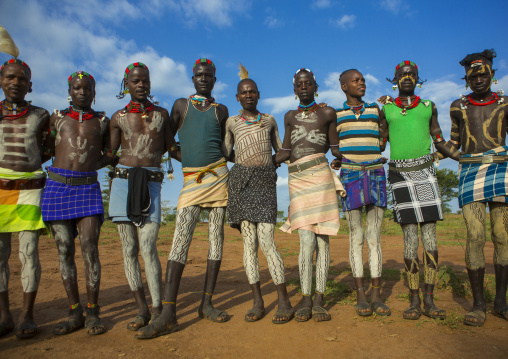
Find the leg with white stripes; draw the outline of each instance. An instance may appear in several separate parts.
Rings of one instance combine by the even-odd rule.
[[[419,294],[419,272],[418,249],[419,242],[418,233],[418,223],[412,223],[408,224],[401,224],[404,238],[404,261],[410,292],[410,307],[403,312],[403,319],[417,320],[421,315],[421,302]]]
[[[312,315],[312,309],[313,304],[311,296],[312,277],[313,267],[313,255],[316,250],[317,242],[316,233],[302,229],[298,229],[300,241],[299,267],[302,296],[303,296],[299,304],[300,308],[296,311],[295,318],[298,321],[306,321],[310,319]]]
[[[264,303],[261,293],[260,285],[259,270],[258,249],[257,228],[256,224],[246,220],[241,221],[241,229],[244,245],[244,255],[243,257],[244,265],[253,296],[253,307],[246,314],[244,319],[248,322],[253,322],[262,318],[265,312]]]
[[[424,248],[424,310],[423,314],[431,318],[446,319],[446,311],[438,308],[434,303],[433,296],[433,292],[437,276],[438,258],[437,242],[436,225],[436,221],[431,222],[425,222],[420,224],[422,241]]]
[[[331,320],[331,316],[324,308],[325,301],[324,296],[327,281],[330,262],[329,237],[328,235],[317,235],[316,271],[316,293],[314,297],[312,313],[313,318],[316,322],[327,321]]]
[[[148,285],[152,300],[153,311],[158,315],[162,309],[161,298],[162,274],[161,266],[157,251],[156,244],[160,225],[155,222],[147,221],[139,230],[139,235],[140,247],[145,266],[145,271]]]

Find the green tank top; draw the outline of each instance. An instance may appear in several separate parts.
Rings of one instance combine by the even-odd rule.
[[[189,99],[186,114],[183,123],[178,132],[178,136],[180,144],[182,167],[203,167],[220,160],[223,156],[221,147],[222,143],[221,129],[216,114],[216,108],[211,106],[205,111],[200,111],[196,109]]]
[[[430,153],[431,140],[430,133],[430,122],[432,114],[432,109],[431,102],[423,99],[418,106],[407,111],[406,115],[401,114],[402,109],[393,104],[387,104],[382,107],[388,124],[390,149],[390,158],[393,160],[401,160],[418,158]],[[423,103],[428,103],[428,107]]]

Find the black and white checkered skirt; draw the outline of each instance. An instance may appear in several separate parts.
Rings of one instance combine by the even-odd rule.
[[[443,219],[442,203],[436,175],[434,165],[420,170],[401,172],[389,169],[388,174],[388,179],[393,198],[394,208],[394,220],[399,223],[416,223],[440,220]],[[391,160],[390,165],[399,168],[409,168],[419,166],[429,161],[432,161],[432,155],[429,154],[415,159],[403,160]]]

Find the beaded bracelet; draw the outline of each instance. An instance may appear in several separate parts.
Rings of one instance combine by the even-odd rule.
[[[287,151],[291,151],[291,149],[281,148],[280,149],[280,150]]]

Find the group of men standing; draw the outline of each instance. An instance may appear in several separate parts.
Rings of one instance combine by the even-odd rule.
[[[402,317],[416,320],[422,315],[443,319],[447,314],[434,304],[433,293],[438,265],[436,221],[444,219],[433,161],[447,156],[461,163],[459,198],[468,230],[466,262],[474,297],[473,309],[465,316],[465,324],[482,326],[487,316],[483,293],[485,226],[485,206],[489,204],[495,252],[496,294],[494,312],[507,319],[506,291],[508,280],[508,179],[506,136],[508,125],[505,97],[491,92],[493,52],[468,55],[462,62],[472,94],[453,102],[451,109],[452,127],[451,140],[446,143],[440,129],[434,104],[415,95],[415,87],[421,83],[416,63],[405,61],[396,66],[393,82],[399,92],[397,99],[385,98],[383,108],[363,102],[366,81],[357,69],[345,70],[339,79],[346,98],[343,108],[337,110],[315,101],[318,85],[310,69],[300,68],[293,77],[294,92],[301,105],[285,114],[282,144],[274,117],[257,111],[260,91],[245,69],[235,95],[242,107],[241,114],[229,117],[228,108],[212,99],[216,70],[212,61],[201,57],[193,65],[194,96],[176,100],[171,112],[151,102],[149,67],[137,61],[126,68],[119,99],[130,93],[130,102],[110,118],[90,108],[95,97],[95,80],[91,74],[79,70],[68,78],[70,107],[52,114],[24,100],[31,87],[31,71],[27,64],[15,58],[2,64],[0,82],[5,95],[0,115],[0,337],[15,329],[9,308],[8,287],[11,233],[19,232],[24,302],[15,335],[26,339],[38,333],[32,314],[41,272],[37,247],[39,234],[49,225],[58,248],[61,274],[70,306],[68,319],[53,328],[56,335],[67,334],[86,326],[88,335],[105,333],[98,303],[100,280],[98,240],[104,213],[96,170],[113,165],[109,215],[117,225],[123,249],[125,273],[139,311],[127,326],[140,339],[152,338],[179,330],[176,313],[177,296],[192,237],[201,209],[209,209],[209,248],[203,293],[198,315],[214,322],[226,322],[229,314],[213,307],[212,299],[222,259],[226,208],[231,225],[241,231],[244,241],[244,264],[255,302],[244,318],[249,322],[260,320],[266,314],[259,279],[258,245],[265,255],[278,295],[278,308],[271,321],[275,324],[306,320],[325,321],[332,319],[324,307],[330,257],[329,238],[339,230],[339,195],[350,229],[350,261],[357,292],[356,312],[361,316],[392,314],[380,295],[382,267],[380,232],[387,199],[383,151],[390,142],[389,182],[394,200],[394,220],[400,224],[404,235],[404,259],[410,292],[410,305]],[[302,297],[296,311],[290,304],[285,282],[284,264],[274,242],[277,207],[276,193],[277,167],[288,162],[290,207],[284,231],[298,230],[300,241],[299,263]],[[167,152],[182,164],[184,180],[177,207],[176,225],[164,283],[156,246],[161,217],[162,155]],[[78,232],[84,261],[88,304],[83,308],[80,302],[74,258],[75,240]],[[367,238],[372,295],[368,302],[363,277],[363,243]],[[419,290],[418,223],[424,248],[424,287],[422,311]],[[145,296],[138,255],[141,250],[153,306],[150,312]],[[313,255],[316,251],[316,289],[312,298]],[[53,156],[46,181],[41,164]],[[325,155],[329,149],[336,159],[329,165]],[[365,235],[361,221],[364,206],[367,220]],[[340,182],[332,169],[340,169]],[[230,171],[226,165],[228,161],[235,163]],[[433,141],[437,152],[430,152]]]

